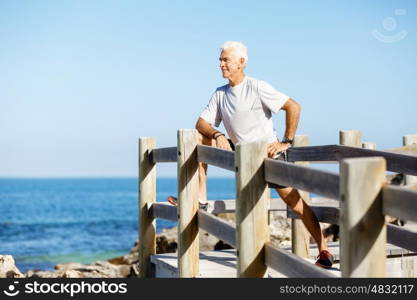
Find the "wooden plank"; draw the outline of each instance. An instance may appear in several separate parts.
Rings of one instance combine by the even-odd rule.
[[[315,161],[319,162],[326,161],[336,161],[336,153],[337,149],[336,145],[325,145],[323,146],[316,146],[296,147],[292,147],[287,150],[287,161],[293,162],[298,161]]]
[[[166,148],[161,148],[153,149],[150,155],[152,163],[171,162],[177,162],[177,147],[168,147]]]
[[[339,224],[339,221],[340,209],[336,207],[323,206],[311,205],[311,207],[320,222],[334,224]],[[297,219],[299,219],[299,216],[291,210],[288,210],[287,215],[288,218]]]
[[[209,205],[208,212],[212,214],[229,213],[234,213],[236,208],[234,199],[228,199],[224,200],[215,200],[209,201]],[[286,211],[287,206],[284,201],[280,198],[271,198],[270,201],[269,211]]]
[[[382,203],[381,190],[385,180],[386,164],[384,158],[374,157],[369,158],[363,158],[347,159],[342,161],[340,167],[340,194],[341,204],[340,227],[341,267],[342,277],[385,277],[385,263],[386,231],[385,218],[382,212]]]
[[[198,145],[197,149],[198,157],[198,161],[206,163],[215,166],[235,172],[235,153],[232,151],[224,150],[209,146],[203,145]]]
[[[178,223],[178,265],[179,271],[178,273],[180,277],[196,277],[199,273],[199,239],[198,216],[198,206],[199,208],[198,195],[199,188],[198,175],[197,146],[198,136],[196,130],[178,130],[178,159],[177,163],[178,173]]]
[[[339,152],[336,152],[336,157],[338,161],[345,158],[366,157],[374,157],[376,156],[385,158],[387,162],[387,170],[395,172],[413,175],[417,175],[417,157],[408,155],[401,154],[382,151],[366,149],[362,149],[353,147],[343,146],[337,146]]]
[[[173,221],[177,221],[178,220],[177,211],[177,207],[170,204],[164,203],[153,203],[150,208],[149,211],[150,215],[154,218],[161,218],[167,220]]]
[[[200,210],[198,213],[199,223],[200,228],[204,229],[204,230],[213,235],[219,239],[224,241],[230,245],[236,248],[236,228],[232,225],[226,221],[209,213]]]
[[[270,267],[276,271],[281,273],[289,277],[297,277],[330,278],[337,277],[329,272],[323,269],[318,267],[311,263],[303,259],[298,256],[281,249],[275,247],[270,243],[266,243],[265,248],[265,263]]]
[[[417,232],[391,224],[388,224],[387,229],[387,239],[388,243],[392,244],[411,251],[416,252],[417,252]]]
[[[362,148],[362,135],[361,131],[357,130],[340,130],[339,133],[339,142],[342,146],[343,145]]]
[[[268,216],[267,211],[268,207],[267,186],[264,176],[264,161],[267,156],[267,146],[265,142],[258,141],[258,142],[238,144],[236,148],[236,216],[237,242],[237,277],[264,277],[266,273],[267,268],[264,262],[264,244],[269,241],[269,235]]]
[[[330,172],[297,165],[291,163],[269,159],[265,159],[265,180],[269,183],[277,184],[296,188],[337,200],[339,199],[339,175]]]
[[[310,235],[308,231],[301,220],[297,219],[291,219],[291,238],[292,252],[297,255],[305,258],[309,257],[309,251]],[[295,147],[304,147],[309,145],[308,136],[304,135],[296,135],[293,143]],[[299,190],[300,195],[304,201],[308,204],[310,203],[310,195],[308,191]],[[309,162],[304,161],[299,161],[294,163],[302,166],[309,167]]]
[[[409,155],[417,156],[417,134],[413,134],[415,135],[407,135],[403,136],[403,145],[414,149],[415,150],[411,152],[413,153],[406,153]],[[405,183],[406,185],[415,184],[417,183],[417,176],[406,175],[405,178]]]
[[[150,217],[148,209],[150,205],[156,201],[156,168],[154,163],[150,159],[150,152],[156,147],[156,142],[154,138],[146,137],[139,138],[139,158],[138,156],[139,170],[139,266],[139,277],[153,277],[150,261],[150,257],[156,253],[156,224],[154,218]]]
[[[382,199],[383,207],[383,212],[384,214],[400,218],[400,219],[409,221],[413,221],[417,222],[417,191],[400,186],[388,185],[383,186],[383,201]]]

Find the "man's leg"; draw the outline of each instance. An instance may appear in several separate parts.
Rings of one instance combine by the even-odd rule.
[[[207,165],[208,164],[199,162],[199,168],[198,172],[199,176],[199,202],[203,204],[207,203],[207,188],[206,184],[207,172]],[[198,139],[198,143],[204,145],[212,146],[216,146],[215,140],[213,139],[208,138],[198,133],[199,138]]]
[[[280,196],[284,201],[293,211],[299,215],[302,221],[316,242],[319,248],[319,251],[328,250],[327,245],[325,241],[317,218],[315,214],[310,207],[301,197],[298,191],[293,188],[288,187],[284,188],[277,188],[276,190]]]

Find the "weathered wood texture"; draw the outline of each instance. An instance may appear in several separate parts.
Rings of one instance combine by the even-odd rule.
[[[177,207],[170,204],[164,203],[153,203],[150,208],[149,212],[151,217],[156,218],[161,218],[167,220],[173,221],[177,221],[178,219],[177,211]]]
[[[265,159],[265,180],[270,183],[293,187],[299,189],[324,196],[332,199],[339,200],[339,175],[327,171],[315,169],[298,165],[291,163],[269,159]]]
[[[417,191],[406,188],[405,187],[389,185],[385,185],[383,188],[382,199],[382,203],[383,213],[392,216],[399,218],[403,220],[412,221],[417,222]]]
[[[265,261],[266,265],[279,272],[289,277],[311,277],[315,278],[328,277],[337,277],[329,272],[323,269],[316,266],[310,262],[300,258],[299,256],[290,253],[284,250],[274,247],[272,244],[268,243],[265,246]]]
[[[387,242],[389,243],[400,247],[411,251],[417,252],[417,232],[391,224],[388,224],[387,229]]]
[[[287,150],[287,161],[293,162],[298,161],[316,161],[320,162],[325,161],[336,161],[337,145],[325,145],[323,146],[318,146],[296,147],[292,147]]]
[[[177,147],[168,147],[166,148],[161,148],[153,149],[150,154],[150,158],[153,163],[172,162],[177,162]]]
[[[269,234],[268,217],[267,212],[268,208],[267,185],[264,179],[264,160],[267,156],[267,146],[265,142],[248,143],[238,144],[236,148],[236,218],[237,240],[237,277],[264,277],[266,273],[267,268],[264,262],[264,244],[269,241]]]
[[[143,278],[153,276],[150,261],[150,257],[156,253],[156,241],[155,237],[156,229],[154,218],[150,217],[148,209],[150,205],[156,201],[156,169],[155,164],[151,161],[149,156],[152,150],[156,147],[156,142],[154,138],[147,137],[139,138],[139,155],[138,159],[139,169],[139,266],[139,276]]]
[[[384,159],[377,157],[372,158],[359,158],[343,160],[340,165],[341,183],[340,188],[341,210],[340,220],[341,240],[340,244],[341,250],[341,269],[343,277],[385,277],[385,266],[386,228],[384,216],[382,213],[382,203],[381,190],[385,180],[386,163]]]
[[[343,145],[362,148],[362,135],[361,131],[357,130],[340,130],[339,135],[339,142],[342,146]]]
[[[177,163],[178,173],[178,210],[179,214],[178,219],[178,268],[180,277],[196,277],[199,272],[199,239],[198,216],[198,208],[199,204],[198,199],[198,172],[197,149],[197,142],[198,138],[196,130],[178,130],[178,159]]]
[[[414,149],[417,150],[417,134],[413,134],[415,135],[407,135],[403,136],[403,145],[405,146],[409,146],[410,148],[414,146]],[[405,178],[405,184],[408,185],[417,183],[417,176],[406,175]],[[409,153],[409,155],[417,155],[417,151],[412,151],[414,152],[413,154]]]
[[[291,219],[291,229],[292,251],[293,253],[301,257],[309,257],[309,247],[310,235],[308,231],[301,220],[297,219]],[[297,135],[294,139],[294,147],[303,147],[309,145],[309,141],[308,136],[304,135]],[[310,195],[308,191],[299,190],[300,195],[306,203],[310,203]],[[296,164],[307,167],[309,166],[309,162],[294,162]]]
[[[417,175],[417,156],[413,156],[390,152],[358,148],[345,146],[337,146],[336,159],[339,160],[346,158],[365,157],[382,157],[386,159],[387,165],[387,170],[390,171],[407,174],[413,175]]]
[[[376,148],[376,143],[374,142],[363,142],[362,144],[362,148],[364,149],[368,149],[375,150]]]
[[[203,145],[198,145],[197,149],[198,153],[198,161],[206,163],[215,166],[235,172],[235,153],[232,151],[224,150],[209,146]]]
[[[339,221],[340,209],[336,207],[322,206],[311,205],[312,210],[313,210],[316,215],[319,222],[326,223],[335,224],[339,224]],[[294,219],[299,219],[299,216],[291,210],[288,210],[287,215],[287,217]]]
[[[226,241],[230,246],[236,247],[236,228],[232,225],[226,221],[209,213],[200,210],[198,213],[199,221],[199,226],[206,231],[221,240]]]

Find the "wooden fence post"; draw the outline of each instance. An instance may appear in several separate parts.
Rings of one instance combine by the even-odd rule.
[[[258,142],[238,144],[236,148],[235,160],[236,172],[236,221],[237,243],[237,277],[264,277],[268,268],[265,264],[265,243],[269,241],[268,210],[267,184],[264,178],[264,161],[267,156],[267,147],[265,142],[259,141]]]
[[[416,145],[417,143],[417,134],[413,134],[415,135],[407,135],[403,136],[403,146],[407,146],[415,143]],[[415,184],[417,183],[417,176],[407,175],[405,177],[405,183],[406,185]]]
[[[149,216],[149,206],[156,201],[156,168],[154,163],[150,161],[150,152],[156,147],[156,142],[154,138],[146,137],[141,137],[139,140],[139,155],[138,159],[139,167],[139,245],[139,276],[143,278],[146,277],[152,277],[154,276],[152,267],[150,261],[150,256],[156,254],[156,246],[155,231],[156,233],[155,219]]]
[[[291,241],[292,239],[292,252],[297,255],[302,257],[309,258],[309,251],[310,235],[308,231],[303,224],[302,220],[291,218],[291,225],[292,228],[291,232],[292,236]],[[308,136],[304,135],[296,135],[294,139],[294,147],[308,146],[309,144]],[[310,193],[308,192],[299,190],[300,195],[304,199],[306,203],[310,204]],[[299,165],[309,166],[309,162],[295,162],[295,164],[301,164]]]
[[[341,269],[342,277],[384,277],[386,264],[386,226],[382,209],[382,187],[385,181],[386,162],[385,159],[378,157],[370,157],[368,158],[355,158],[342,160],[340,166],[340,198],[341,202],[340,221],[340,249]]]
[[[199,206],[198,195],[199,188],[198,173],[197,146],[198,135],[196,130],[186,129],[178,130],[177,140],[178,160],[178,223],[178,267],[179,277],[195,277],[199,275],[199,238],[198,215],[198,210]]]
[[[376,149],[376,143],[374,142],[363,142],[362,144],[362,148],[365,149],[377,150]]]
[[[362,135],[361,131],[357,130],[340,130],[339,135],[339,143],[342,145],[361,148],[362,147],[362,143],[361,138],[362,140]]]

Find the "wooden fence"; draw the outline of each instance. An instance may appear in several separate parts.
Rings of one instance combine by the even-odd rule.
[[[386,183],[386,170],[406,174],[408,182],[413,181],[417,173],[417,158],[408,146],[390,151],[377,151],[372,143],[362,143],[360,131],[340,131],[340,145],[309,146],[306,136],[297,136],[296,145],[288,150],[288,161],[278,161],[267,158],[266,142],[237,144],[235,152],[197,144],[197,130],[178,130],[177,147],[156,148],[155,138],[139,138],[139,209],[140,277],[152,277],[150,257],[155,254],[155,218],[162,218],[178,222],[178,273],[180,277],[196,277],[199,273],[199,227],[237,248],[237,277],[265,277],[268,266],[289,277],[335,277],[332,273],[320,268],[301,258],[308,256],[308,235],[295,215],[288,213],[294,219],[292,225],[293,232],[292,253],[273,246],[269,239],[268,213],[269,203],[268,188],[277,185],[290,186],[301,190],[306,200],[311,192],[340,202],[340,207],[313,207],[320,222],[340,224],[340,264],[342,277],[385,277],[386,242],[417,252],[417,233],[385,222],[386,215],[417,222],[417,191],[407,187],[392,186]],[[198,162],[203,162],[234,172],[236,180],[235,227],[212,214],[198,210]],[[156,202],[156,179],[155,164],[164,162],[176,162],[178,169],[178,207]],[[339,174],[309,167],[307,162],[340,162]],[[404,142],[411,144],[412,138],[407,138]]]

